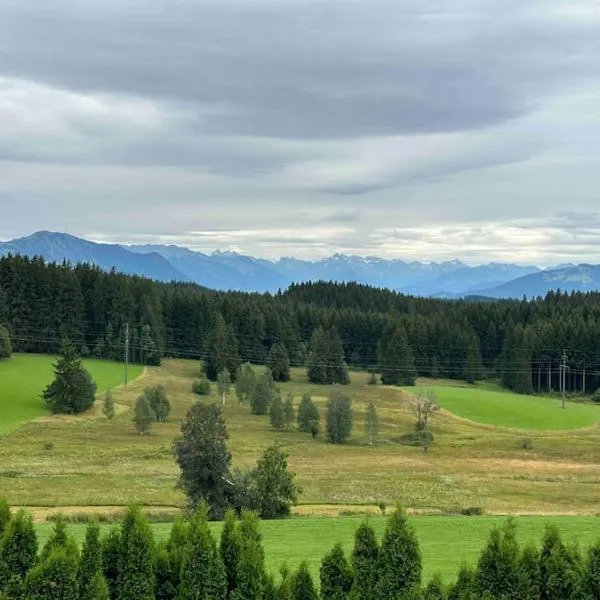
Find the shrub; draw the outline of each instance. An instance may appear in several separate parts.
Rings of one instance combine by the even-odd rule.
[[[111,390],[108,390],[104,398],[102,411],[108,420],[112,420],[115,415],[115,404],[113,396]]]
[[[202,396],[206,396],[210,395],[211,391],[211,386],[210,381],[206,378],[202,378],[193,382],[192,387],[192,391],[196,394]]]
[[[529,450],[533,448],[533,442],[531,438],[522,438],[519,442],[519,447],[522,449]]]

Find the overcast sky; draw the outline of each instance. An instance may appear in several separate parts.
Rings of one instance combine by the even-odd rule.
[[[566,261],[600,262],[600,0],[165,0],[3,0],[0,4],[0,239],[8,239],[42,229],[65,231],[100,241],[177,243],[201,250],[229,249],[260,256],[321,257],[335,252],[415,259],[460,258],[468,262],[511,261],[545,264]]]

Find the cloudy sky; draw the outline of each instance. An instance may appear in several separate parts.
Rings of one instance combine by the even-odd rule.
[[[320,257],[334,252],[418,259],[460,258],[472,263],[505,260],[543,264],[565,261],[600,262],[600,0],[189,0],[3,0],[0,4],[0,240],[44,229],[63,231],[101,241],[178,243],[201,250],[232,249],[260,256]]]

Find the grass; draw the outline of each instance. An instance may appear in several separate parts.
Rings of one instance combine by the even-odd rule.
[[[302,514],[335,516],[350,510],[367,510],[383,501],[389,506],[400,500],[407,508],[429,513],[449,513],[467,507],[481,507],[486,514],[589,515],[600,514],[600,497],[597,492],[600,481],[600,438],[597,426],[578,430],[544,429],[519,430],[468,421],[445,411],[432,419],[431,427],[435,440],[428,452],[399,443],[403,435],[413,430],[413,417],[408,406],[406,390],[367,385],[368,373],[351,373],[351,384],[344,389],[353,399],[354,427],[351,442],[343,446],[329,445],[321,434],[315,439],[296,431],[276,433],[270,427],[268,417],[254,416],[231,395],[224,409],[234,467],[251,468],[266,447],[278,441],[289,454],[289,463],[301,488]],[[181,506],[186,502],[177,485],[178,470],[171,451],[173,439],[179,434],[181,422],[190,406],[200,398],[191,392],[192,381],[199,375],[198,361],[168,360],[159,368],[150,368],[126,389],[120,387],[114,393],[119,415],[111,422],[98,413],[97,418],[47,417],[26,424],[4,436],[0,448],[0,492],[13,506],[78,507],[84,512],[97,507],[119,507],[134,501],[150,509]],[[164,384],[171,400],[172,413],[168,423],[154,425],[149,436],[136,435],[132,420],[132,406],[145,385]],[[282,394],[293,394],[296,406],[303,391],[311,392],[324,420],[329,387],[310,385],[303,370],[293,370],[291,383],[281,384]],[[364,416],[369,402],[374,402],[382,425],[378,444],[370,448],[364,429]],[[530,403],[541,399],[505,394],[508,402]],[[521,449],[521,441],[525,436],[531,439],[532,449]],[[217,401],[215,390],[207,401]],[[572,413],[573,405],[559,414]],[[44,450],[52,442],[53,450]]]
[[[600,419],[600,407],[595,405],[571,402],[566,402],[566,408],[562,410],[560,399],[537,396],[524,396],[500,390],[476,386],[467,387],[435,386],[430,388],[435,392],[442,407],[455,415],[478,422],[497,426],[533,430],[563,430],[578,429],[595,425]]]
[[[0,435],[5,433],[32,419],[48,414],[40,397],[44,389],[52,379],[55,357],[38,355],[15,355],[12,359],[5,361],[0,361],[0,378],[2,389],[0,396]],[[98,385],[98,393],[121,384],[123,377],[123,365],[109,361],[95,360],[87,360],[83,362]],[[139,376],[143,369],[138,366],[130,366],[131,378]]]
[[[265,549],[267,568],[275,574],[284,561],[291,568],[297,567],[302,560],[307,560],[314,576],[318,578],[318,571],[321,559],[337,541],[342,543],[346,552],[351,552],[354,532],[363,520],[360,516],[334,519],[326,518],[299,518],[283,521],[266,521],[261,524]],[[474,565],[492,527],[503,525],[504,519],[496,517],[411,516],[410,521],[416,531],[422,553],[425,579],[437,572],[441,573],[446,581],[452,581],[463,562]],[[520,517],[516,519],[519,542],[524,543],[539,543],[547,522],[556,525],[566,540],[575,540],[583,548],[597,541],[600,536],[600,519],[596,517]],[[156,523],[151,526],[157,539],[165,539],[169,534],[171,525],[164,523]],[[69,531],[81,544],[85,534],[85,525],[69,525]],[[52,524],[39,524],[38,528],[39,540],[44,544],[51,532]],[[376,517],[370,520],[380,538],[384,531],[386,518]],[[222,527],[221,523],[211,523],[213,530],[218,536]],[[110,526],[103,525],[103,532],[109,531]]]

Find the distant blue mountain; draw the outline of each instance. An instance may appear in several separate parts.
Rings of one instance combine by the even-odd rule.
[[[246,256],[231,252],[217,252],[207,254],[172,245],[141,245],[125,246],[97,243],[61,233],[39,232],[32,235],[0,244],[0,256],[9,253],[41,256],[47,260],[93,263],[106,270],[115,269],[124,273],[141,275],[160,281],[189,281],[212,289],[260,292],[274,292],[286,289],[291,283],[321,280],[343,282],[356,282],[396,290],[408,294],[437,297],[484,297],[493,298],[537,296],[559,288],[567,291],[600,289],[600,266],[586,265],[571,265],[545,270],[532,266],[499,263],[471,266],[457,260],[442,262],[429,262],[390,260],[374,257],[362,257],[339,254],[318,261],[309,261],[286,257],[273,261]]]

